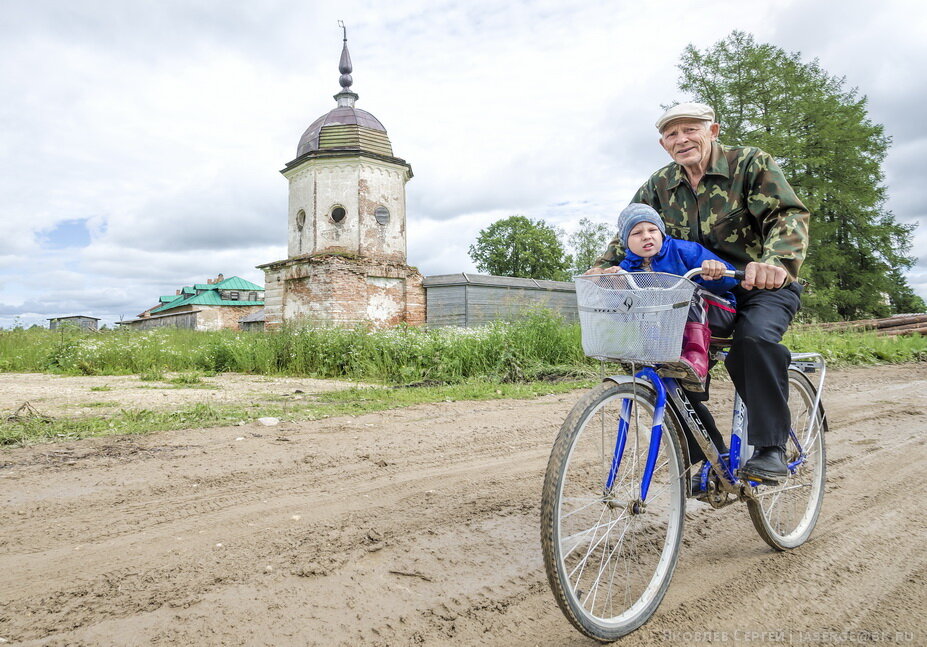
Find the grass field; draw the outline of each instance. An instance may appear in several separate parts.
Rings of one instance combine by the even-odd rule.
[[[201,332],[165,329],[142,332],[125,330],[84,333],[70,328],[59,331],[17,329],[0,331],[0,372],[43,372],[67,375],[138,375],[142,381],[162,381],[180,388],[212,388],[200,378],[222,372],[320,378],[339,378],[384,385],[379,388],[354,389],[318,395],[301,404],[264,402],[245,406],[198,404],[169,411],[109,408],[88,398],[87,408],[94,407],[94,414],[54,419],[29,418],[0,421],[0,446],[46,439],[71,439],[89,436],[223,425],[264,416],[284,416],[290,420],[304,420],[336,415],[357,414],[433,401],[531,397],[592,385],[599,371],[598,363],[582,355],[579,325],[566,323],[543,310],[514,322],[496,322],[476,329],[442,328],[432,330],[404,327],[387,330],[293,327],[275,333]],[[820,351],[831,366],[927,361],[927,338],[919,335],[908,337],[880,337],[870,332],[825,332],[806,327],[789,333],[784,341],[794,352]]]
[[[568,375],[589,370],[594,365],[582,355],[578,326],[568,325],[546,312],[539,312],[518,321],[495,323],[475,329],[448,328],[430,329],[403,327],[386,330],[302,327],[292,327],[270,334],[227,331],[205,332],[171,329],[144,331],[119,330],[85,334],[73,329],[54,331],[37,329],[0,331],[0,372],[48,372],[77,375],[137,374],[155,379],[164,372],[226,372],[330,378],[343,378],[394,384],[423,382],[457,383],[475,378],[505,381],[523,381],[546,377],[553,372]]]
[[[203,373],[232,371],[241,373],[351,379],[396,385],[421,382],[456,383],[474,379],[508,382],[524,382],[555,376],[588,376],[597,364],[583,355],[578,324],[567,324],[549,312],[541,311],[512,322],[500,321],[473,329],[449,328],[429,329],[405,327],[391,329],[292,327],[270,334],[227,331],[205,332],[171,329],[144,331],[121,330],[87,333],[68,328],[59,331],[17,329],[0,331],[0,372],[46,372],[76,375],[136,374],[158,380],[164,372]],[[825,332],[804,328],[788,334],[784,343],[794,351],[820,350],[834,366],[927,360],[927,338],[917,335],[906,337],[880,337],[870,332]]]

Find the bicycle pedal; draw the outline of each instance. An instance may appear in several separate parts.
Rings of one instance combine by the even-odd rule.
[[[778,479],[763,476],[744,474],[742,470],[738,470],[737,477],[744,481],[749,485],[756,486],[754,485],[776,486],[781,485],[784,481],[786,477],[782,477]]]

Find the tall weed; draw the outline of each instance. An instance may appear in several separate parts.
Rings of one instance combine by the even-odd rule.
[[[173,329],[158,329],[147,331],[120,330],[89,333],[72,330],[0,330],[0,372],[50,372],[77,375],[140,374],[233,372],[347,379],[391,384],[430,383],[457,384],[475,378],[504,383],[566,375],[578,376],[591,374],[596,364],[582,354],[579,327],[547,311],[538,311],[512,321],[498,321],[476,328],[435,328],[399,327],[380,331],[362,326],[351,328],[293,325],[272,333],[259,334],[230,331],[202,332]],[[927,360],[927,336],[879,337],[871,332],[834,333],[803,328],[787,334],[785,342],[793,351],[821,351],[833,365]]]

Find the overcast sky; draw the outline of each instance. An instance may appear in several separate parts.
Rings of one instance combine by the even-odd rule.
[[[466,251],[482,227],[516,212],[570,230],[581,217],[613,224],[617,213],[651,172],[667,162],[653,125],[662,104],[689,99],[677,90],[679,56],[688,43],[704,49],[737,29],[813,60],[868,96],[870,119],[885,126],[894,143],[884,164],[890,209],[901,223],[920,223],[913,251],[919,266],[908,275],[917,292],[927,298],[927,208],[923,197],[927,50],[927,5],[919,1],[706,0],[702,2],[454,0],[366,2],[4,0],[0,24],[0,325],[43,323],[50,316],[87,313],[108,323],[135,315],[178,288],[222,273],[264,283],[257,265],[286,257],[287,182],[278,171],[295,156],[298,138],[312,121],[335,106],[341,38],[338,18],[346,22],[359,107],[372,113],[386,126],[395,154],[411,163],[415,176],[407,185],[409,262],[427,275],[475,270]]]

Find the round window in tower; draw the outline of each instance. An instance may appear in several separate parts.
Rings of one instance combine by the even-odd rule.
[[[299,210],[296,216],[296,228],[300,231],[304,228],[305,224],[306,215],[304,210]]]
[[[341,206],[336,205],[331,209],[330,216],[332,220],[336,223],[340,223],[344,219],[346,215],[346,210]]]
[[[379,206],[375,209],[374,214],[376,222],[381,225],[385,225],[389,222],[390,214],[389,210],[384,206]]]

